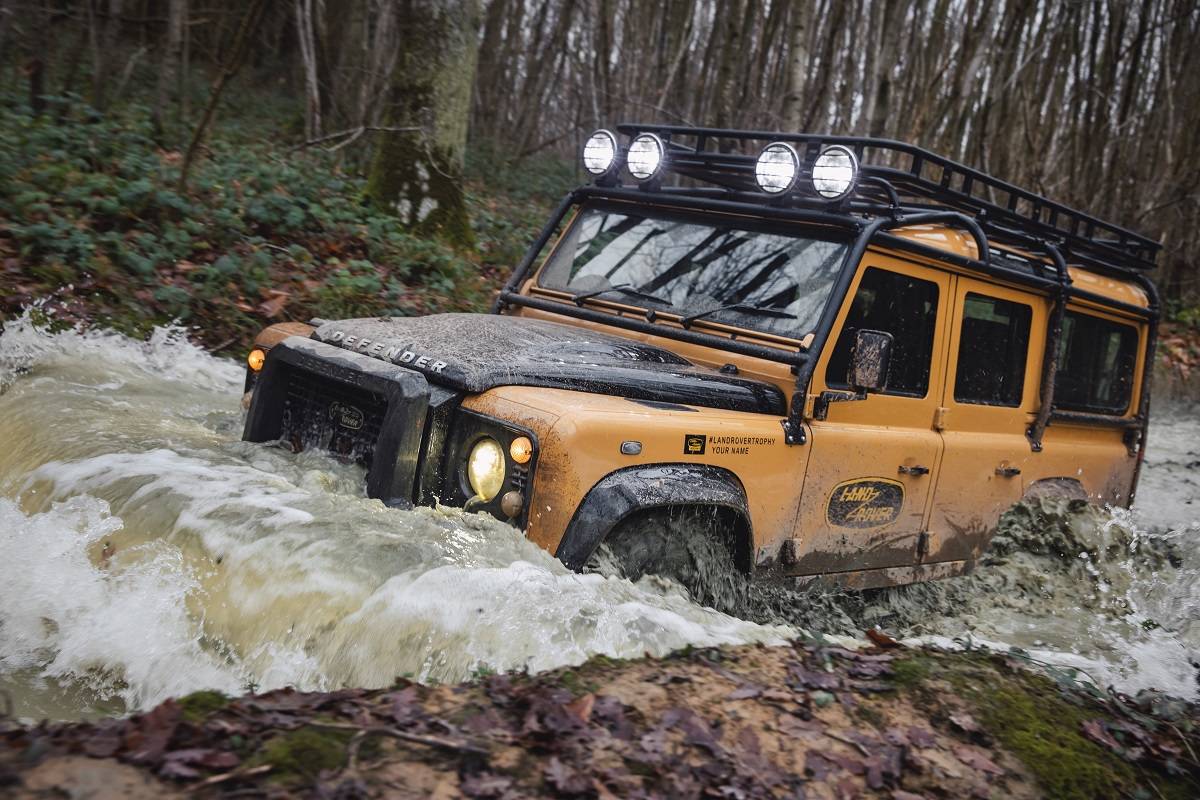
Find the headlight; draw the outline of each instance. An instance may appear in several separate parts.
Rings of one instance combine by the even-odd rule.
[[[583,149],[582,159],[585,168],[590,174],[598,176],[607,173],[612,167],[616,156],[617,144],[616,137],[609,131],[601,129],[593,133],[586,142]]]
[[[814,164],[812,180],[814,189],[821,197],[832,200],[840,199],[850,193],[854,188],[857,180],[858,164],[856,157],[848,148],[838,145],[834,145],[824,149],[817,158]]]
[[[467,469],[468,480],[473,491],[485,502],[491,501],[499,492],[504,482],[506,469],[503,449],[495,439],[483,438],[474,446],[468,458]]]
[[[663,142],[657,135],[649,133],[643,133],[634,138],[629,147],[626,157],[626,164],[632,176],[642,182],[648,181],[658,173],[663,163],[665,152],[665,146]]]
[[[762,191],[771,194],[786,193],[794,187],[799,171],[800,159],[795,149],[789,143],[777,142],[768,145],[761,153],[757,160],[755,173],[756,181]]]

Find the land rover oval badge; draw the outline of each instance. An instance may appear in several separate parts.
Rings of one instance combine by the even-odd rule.
[[[892,522],[899,516],[904,500],[904,486],[900,482],[882,478],[858,478],[838,484],[829,497],[827,508],[827,520],[831,525],[853,528],[866,528],[882,526]]]
[[[364,413],[358,408],[339,401],[334,401],[329,407],[328,414],[330,419],[343,427],[353,430],[358,430],[362,428],[364,421]]]

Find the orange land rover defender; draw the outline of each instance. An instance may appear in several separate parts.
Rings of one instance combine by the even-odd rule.
[[[817,576],[862,589],[957,575],[973,569],[1001,512],[1030,493],[1055,492],[1120,506],[1131,502],[1145,445],[1150,367],[1160,306],[1145,273],[1154,266],[1158,243],[914,146],[889,140],[625,124],[590,136],[582,160],[593,181],[567,195],[497,298],[492,313],[340,320],[270,326],[249,356],[247,440],[322,450],[365,467],[365,493],[395,507],[439,502],[495,515],[577,570],[605,544],[632,578],[648,571],[696,577],[696,553],[715,552],[746,575]]]

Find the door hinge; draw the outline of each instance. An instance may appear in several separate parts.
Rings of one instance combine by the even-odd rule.
[[[928,531],[923,531],[919,533],[916,548],[916,559],[919,563],[926,558],[929,552],[929,535]]]
[[[949,409],[946,407],[937,407],[935,411],[933,422],[933,430],[941,431],[945,429],[945,422]]]

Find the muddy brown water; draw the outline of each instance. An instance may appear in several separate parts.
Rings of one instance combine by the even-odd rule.
[[[384,685],[402,674],[424,681],[455,681],[486,670],[548,668],[581,662],[593,654],[631,657],[694,645],[783,641],[801,631],[850,636],[871,624],[916,640],[1022,648],[1038,659],[1086,671],[1096,682],[1132,691],[1150,686],[1194,698],[1200,645],[1200,420],[1183,411],[1156,416],[1139,500],[1132,512],[1068,508],[1060,504],[1019,509],[1002,524],[997,552],[971,577],[865,595],[800,593],[781,586],[758,588],[736,618],[698,605],[668,581],[572,573],[505,524],[452,509],[395,510],[363,497],[361,472],[315,454],[294,455],[241,441],[241,367],[195,349],[178,331],[160,330],[145,344],[111,333],[47,332],[22,319],[0,333],[0,683],[21,718],[75,718],[143,710],[167,697],[209,687],[229,693],[291,685],[307,689]]]

